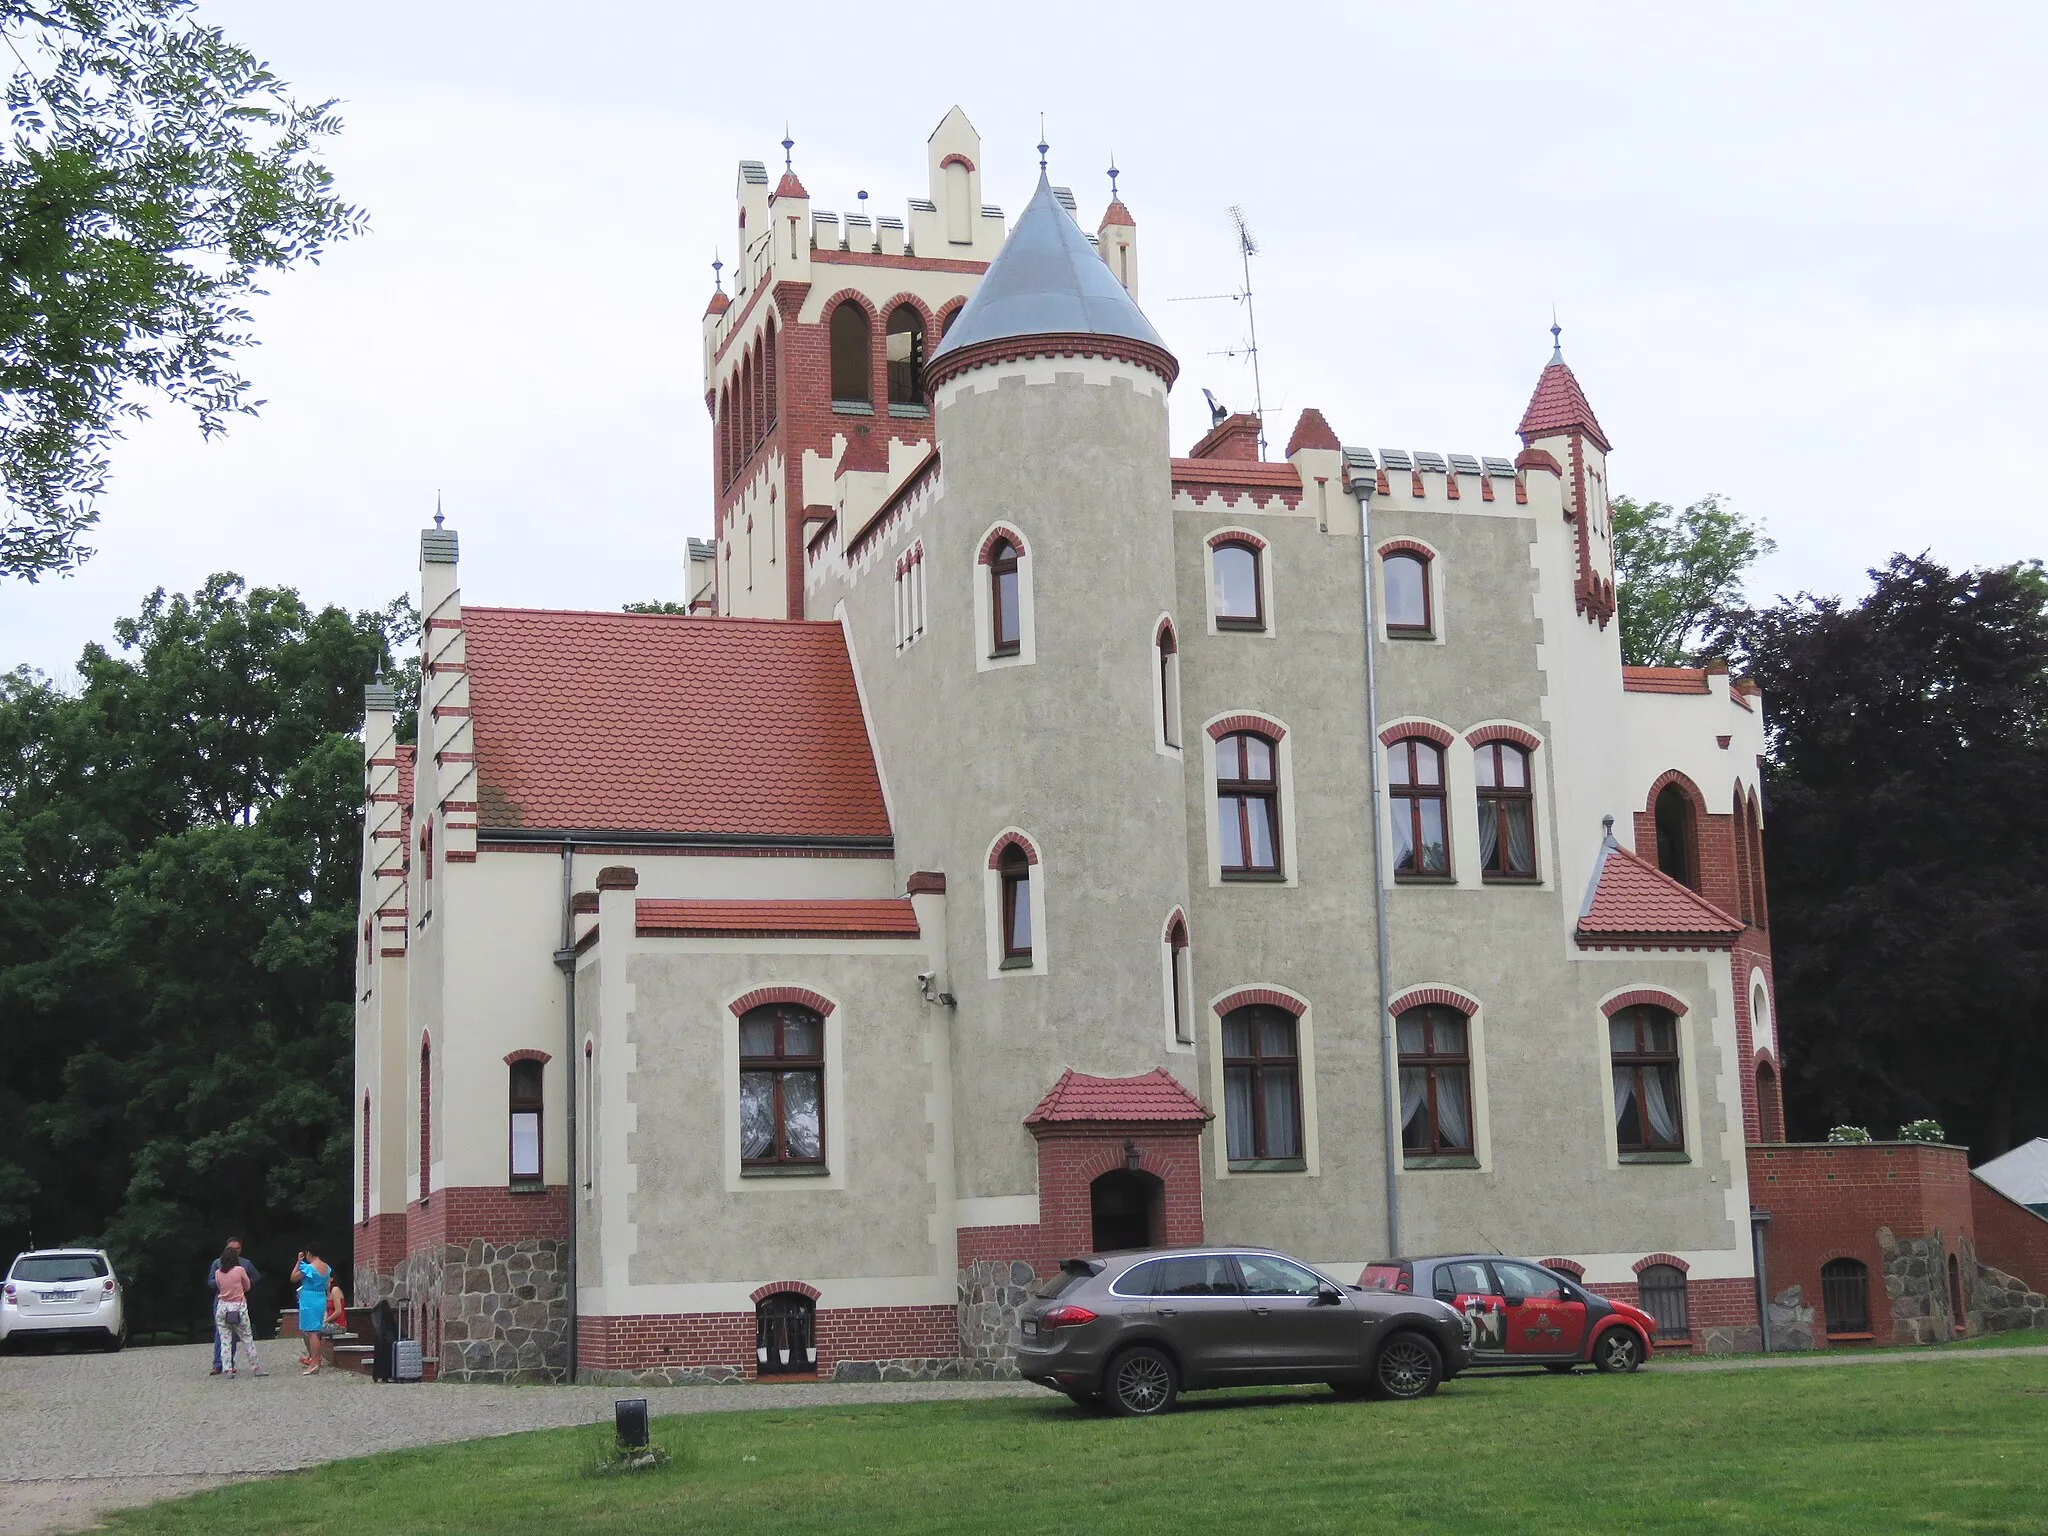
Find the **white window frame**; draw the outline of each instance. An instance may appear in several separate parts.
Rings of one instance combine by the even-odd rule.
[[[738,988],[716,1003],[714,1015],[722,1040],[720,1087],[723,1118],[723,1169],[725,1189],[731,1193],[764,1194],[797,1194],[847,1188],[844,1071],[845,1003],[821,987],[782,976],[758,979]],[[744,1172],[741,1153],[739,1016],[730,1011],[730,1002],[760,988],[795,984],[816,992],[833,1005],[824,1015],[824,1165],[822,1171],[774,1173]]]
[[[1278,637],[1277,613],[1274,601],[1274,545],[1269,537],[1250,527],[1230,525],[1213,529],[1204,536],[1204,605],[1209,635],[1272,639]],[[1216,610],[1214,558],[1217,542],[1241,537],[1256,547],[1263,626],[1257,630],[1220,627]]]
[[[1008,520],[990,524],[976,542],[971,574],[977,673],[1035,664],[1035,612],[1032,543]],[[990,590],[991,566],[980,554],[998,532],[1011,541],[1018,550],[1019,649],[1015,655],[999,656],[990,654],[994,647],[992,600]]]
[[[1001,980],[1049,974],[1049,944],[1046,920],[1046,866],[1043,846],[1039,838],[1019,827],[1005,827],[989,844],[983,855],[984,922],[988,979]],[[992,862],[999,846],[1013,837],[1022,838],[1034,856],[1028,881],[1033,954],[1029,966],[1005,965],[1002,920],[1001,872]]]
[[[1194,1051],[1198,1030],[1192,972],[1192,929],[1184,908],[1177,906],[1170,911],[1161,931],[1163,1023],[1165,1041],[1169,1050],[1190,1053]],[[1174,950],[1170,937],[1176,918],[1187,932],[1188,942],[1181,952],[1186,957],[1181,966],[1181,975],[1176,978],[1173,958]],[[1175,992],[1179,993],[1180,1019],[1187,1031],[1187,1038],[1181,1038],[1175,1024]]]
[[[925,629],[925,581],[923,568],[924,552],[922,541],[918,539],[898,559],[893,591],[896,650],[900,653],[921,638]]]
[[[1182,710],[1180,657],[1182,645],[1179,629],[1169,614],[1162,612],[1153,622],[1151,643],[1148,649],[1156,753],[1178,760],[1183,757],[1187,739],[1186,721]],[[1166,667],[1160,665],[1158,642],[1162,626],[1170,627],[1174,636],[1175,648]],[[1169,725],[1173,734],[1179,741],[1169,740]]]
[[[1238,982],[1211,997],[1205,1007],[1208,1056],[1210,1064],[1210,1102],[1221,1107],[1205,1132],[1212,1144],[1212,1169],[1218,1179],[1242,1178],[1257,1181],[1314,1178],[1320,1176],[1313,1006],[1299,992],[1267,982]],[[1254,989],[1276,992],[1301,1005],[1302,1011],[1296,1016],[1304,1167],[1299,1170],[1232,1170],[1229,1164],[1223,1072],[1222,1013],[1218,1006],[1229,996]]]
[[[1467,1169],[1407,1168],[1405,1147],[1397,1169],[1397,1176],[1439,1177],[1491,1173],[1494,1169],[1491,1141],[1485,1041],[1484,1005],[1463,988],[1445,980],[1403,984],[1394,994],[1395,1000],[1426,988],[1440,989],[1459,997],[1467,1020],[1467,1048],[1470,1067],[1471,1112],[1473,1119],[1473,1154],[1479,1166]],[[1396,1141],[1401,1127],[1398,1070],[1397,1065],[1388,1110],[1397,1129]],[[1390,1025],[1398,1019],[1398,1013],[1390,1011]],[[1396,1058],[1400,1054],[1396,1037]]]
[[[1378,638],[1387,643],[1445,645],[1447,638],[1447,618],[1442,553],[1427,541],[1410,535],[1400,535],[1383,541],[1374,554],[1375,616]],[[1416,552],[1396,547],[1408,544],[1419,545],[1425,553],[1425,575],[1428,586],[1430,632],[1426,637],[1410,633],[1394,634],[1389,627],[1385,566],[1389,556]]]
[[[1296,838],[1295,793],[1292,756],[1293,730],[1284,721],[1263,712],[1236,708],[1219,711],[1197,729],[1203,757],[1204,816],[1207,839],[1208,884],[1212,887],[1266,886],[1272,888],[1296,888],[1301,883]],[[1215,742],[1210,730],[1217,722],[1239,716],[1253,719],[1272,729],[1275,740],[1275,777],[1279,800],[1281,879],[1224,879],[1221,863]]]
[[[1598,1025],[1599,1100],[1602,1110],[1603,1144],[1608,1167],[1615,1170],[1644,1168],[1701,1166],[1708,1161],[1701,1137],[1699,1091],[1702,1074],[1698,1066],[1694,1021],[1699,1011],[1694,1001],[1674,987],[1639,980],[1612,990],[1596,1002],[1592,1011]],[[1683,1160],[1622,1163],[1618,1145],[1617,1116],[1612,1083],[1612,1060],[1607,1003],[1626,993],[1648,989],[1664,993],[1686,1005],[1677,1014],[1681,1123],[1684,1137]]]

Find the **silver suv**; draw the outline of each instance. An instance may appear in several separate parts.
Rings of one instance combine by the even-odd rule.
[[[1121,1415],[1163,1414],[1182,1391],[1250,1385],[1325,1382],[1340,1395],[1404,1399],[1425,1397],[1471,1362],[1466,1319],[1433,1297],[1363,1291],[1342,1285],[1285,1254],[1262,1248],[1138,1250],[1073,1258],[1037,1286],[1019,1317],[1018,1365],[1021,1376],[1065,1393],[1085,1407],[1100,1404]]]
[[[119,1351],[128,1339],[122,1293],[108,1255],[103,1250],[49,1249],[17,1255],[0,1290],[0,1349],[27,1337],[81,1336],[94,1340],[106,1351]]]

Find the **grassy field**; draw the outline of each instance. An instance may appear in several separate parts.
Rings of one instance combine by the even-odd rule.
[[[1644,1373],[1631,1377],[1520,1375],[1460,1380],[1422,1404],[1343,1403],[1324,1391],[1199,1395],[1165,1420],[1130,1422],[1083,1416],[1060,1398],[700,1415],[657,1420],[654,1438],[676,1456],[671,1466],[621,1477],[594,1474],[600,1430],[546,1432],[378,1456],[110,1516],[119,1533],[514,1532],[924,1533],[1309,1532],[1495,1533],[1940,1531],[2037,1533],[2048,1529],[2048,1358],[1717,1374]]]

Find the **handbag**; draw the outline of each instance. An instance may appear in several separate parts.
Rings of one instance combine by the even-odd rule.
[[[243,1325],[244,1317],[244,1312],[242,1307],[238,1305],[231,1305],[223,1308],[221,1318],[224,1325],[232,1329],[238,1329]]]

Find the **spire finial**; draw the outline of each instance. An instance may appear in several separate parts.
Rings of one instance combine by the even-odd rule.
[[[1559,363],[1563,361],[1561,351],[1561,327],[1558,322],[1556,308],[1553,304],[1553,323],[1550,329],[1553,339],[1553,355],[1552,362]]]
[[[1050,145],[1046,142],[1045,121],[1045,115],[1041,111],[1041,138],[1036,147],[1040,157],[1040,167],[1043,173],[1047,168],[1047,157]]]
[[[436,500],[436,511],[434,515],[434,523],[437,530],[443,529],[444,515],[442,507],[442,491],[437,487]]]
[[[711,265],[714,271],[714,285],[717,292],[722,293],[722,269],[724,264],[714,247],[714,260]]]
[[[790,135],[788,122],[785,126],[785,138],[780,142],[785,151],[785,169],[787,173],[793,171],[792,154],[794,140]]]
[[[1112,151],[1111,162],[1107,171],[1111,184],[1113,202],[1119,200],[1119,195],[1117,183],[1119,174]]]

